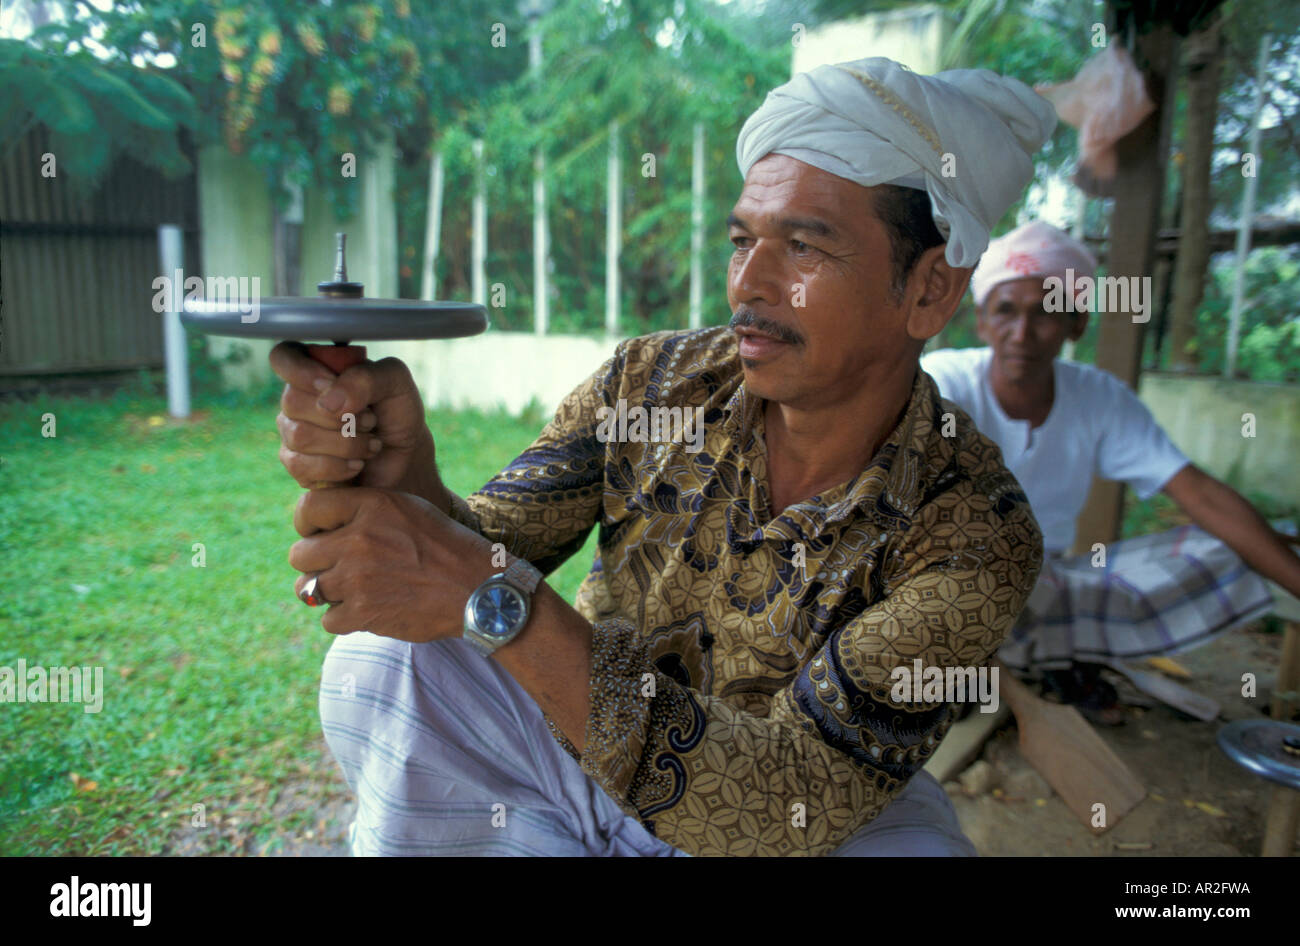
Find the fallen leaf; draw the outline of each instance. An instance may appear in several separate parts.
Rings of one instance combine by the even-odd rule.
[[[148,424],[151,428],[165,425],[165,419],[160,415],[154,415],[149,417]]]
[[[86,793],[95,791],[98,787],[97,782],[90,780],[84,779],[77,773],[71,772],[70,777],[77,791]]]
[[[1168,657],[1153,657],[1146,660],[1149,666],[1165,674],[1180,679],[1190,679],[1192,675],[1185,667]]]
[[[1226,817],[1226,812],[1219,808],[1207,802],[1197,802],[1195,807],[1202,811],[1215,817]]]
[[[1149,797],[1155,801],[1163,803],[1165,799],[1162,795],[1155,793],[1149,793]]]
[[[123,666],[118,668],[119,675],[122,679],[126,679],[133,673],[135,668],[131,666]]]
[[[1043,798],[1035,798],[1035,806],[1040,807],[1046,806],[1047,800]]]

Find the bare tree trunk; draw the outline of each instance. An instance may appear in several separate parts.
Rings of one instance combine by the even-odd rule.
[[[1168,349],[1171,369],[1191,372],[1199,367],[1197,354],[1190,349],[1196,333],[1196,314],[1203,295],[1209,260],[1208,224],[1211,209],[1210,176],[1222,57],[1221,18],[1216,14],[1206,28],[1190,35],[1185,44],[1187,64],[1187,113],[1184,147],[1181,235],[1173,276],[1173,301]]]
[[[276,295],[295,296],[301,294],[301,234],[303,219],[303,195],[300,187],[286,181],[285,186],[291,196],[290,204],[286,209],[273,208],[273,275]]]

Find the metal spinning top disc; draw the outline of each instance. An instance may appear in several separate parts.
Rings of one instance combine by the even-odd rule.
[[[1217,739],[1221,749],[1235,762],[1259,776],[1300,791],[1300,726],[1286,722],[1268,719],[1237,720],[1218,729]]]
[[[180,321],[206,334],[252,338],[307,341],[332,341],[340,345],[352,340],[430,339],[467,337],[482,333],[487,328],[487,311],[483,305],[461,302],[363,298],[363,284],[347,281],[345,254],[345,234],[338,234],[334,279],[318,284],[318,297],[269,297],[258,300],[225,299],[213,300],[186,299]]]

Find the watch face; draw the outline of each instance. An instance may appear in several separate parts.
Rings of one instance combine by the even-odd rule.
[[[481,633],[499,637],[505,637],[515,630],[526,614],[525,602],[517,590],[505,584],[496,584],[483,590],[474,603],[473,611],[476,627]]]

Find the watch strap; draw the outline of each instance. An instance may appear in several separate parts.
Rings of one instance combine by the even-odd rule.
[[[484,657],[489,657],[498,649],[513,640],[522,630],[527,620],[507,637],[501,638],[484,634],[476,629],[472,615],[472,607],[479,593],[493,583],[508,585],[525,598],[525,612],[530,612],[531,598],[542,578],[542,573],[524,559],[517,558],[502,572],[491,577],[473,593],[467,603],[463,638]]]
[[[506,569],[503,574],[504,579],[529,595],[534,593],[543,576],[539,570],[522,558],[516,558]]]

